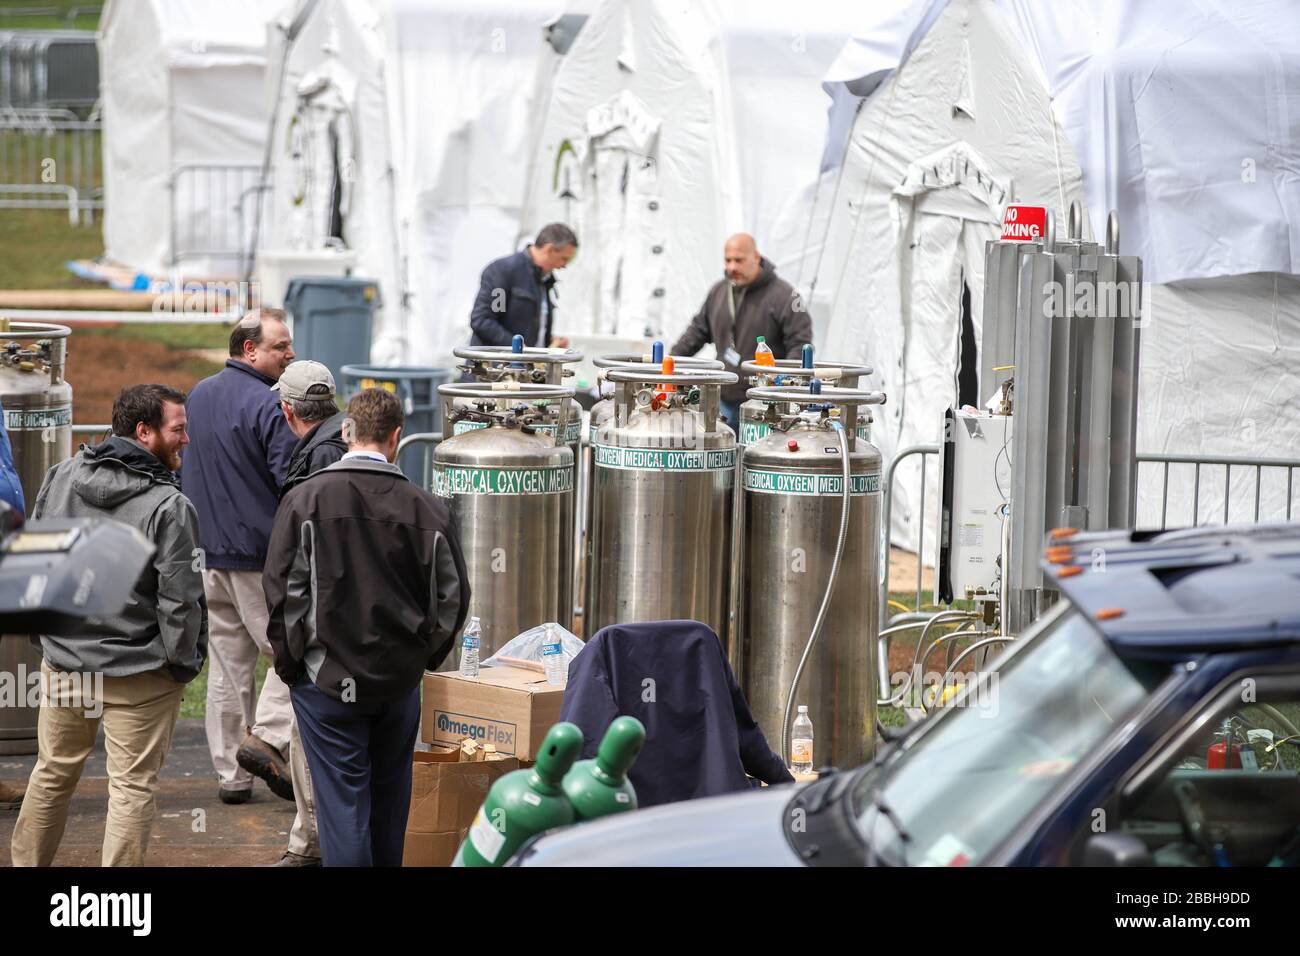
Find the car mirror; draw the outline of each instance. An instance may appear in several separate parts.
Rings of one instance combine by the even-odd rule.
[[[1082,865],[1090,867],[1146,867],[1154,865],[1151,854],[1144,842],[1131,833],[1107,833],[1095,834],[1085,844]]]

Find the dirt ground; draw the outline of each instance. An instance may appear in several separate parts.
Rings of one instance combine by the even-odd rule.
[[[295,804],[275,796],[261,782],[256,783],[251,803],[231,807],[219,801],[202,719],[180,719],[158,784],[156,815],[145,865],[156,866],[250,866],[272,864],[283,855],[295,814]],[[100,734],[71,803],[67,828],[54,862],[58,866],[99,866],[104,832],[107,784],[103,734]],[[28,781],[35,756],[0,756],[0,779],[12,785]],[[0,868],[10,864],[10,842],[17,811],[0,811]]]
[[[122,389],[134,384],[163,383],[187,392],[200,380],[220,369],[222,363],[214,361],[209,350],[178,349],[164,343],[143,338],[119,337],[103,327],[94,329],[75,329],[70,340],[66,378],[73,388],[73,421],[77,424],[105,424],[110,421],[112,404]]]

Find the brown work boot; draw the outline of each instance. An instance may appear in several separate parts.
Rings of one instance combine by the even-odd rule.
[[[322,862],[320,857],[312,857],[306,856],[289,851],[286,851],[279,862],[266,865],[270,867],[322,867]]]
[[[25,788],[19,787],[12,787],[0,781],[0,810],[16,810],[20,808],[25,794]]]
[[[290,801],[294,801],[294,791],[289,767],[283,756],[272,746],[257,736],[249,734],[239,748],[236,755],[237,762],[241,768],[265,781],[274,794]]]

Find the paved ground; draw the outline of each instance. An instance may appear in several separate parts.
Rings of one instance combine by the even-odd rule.
[[[256,782],[252,801],[241,806],[228,806],[219,802],[201,718],[179,720],[158,793],[156,818],[146,864],[156,866],[252,866],[276,862],[283,853],[294,816],[294,803],[276,797],[260,782]],[[107,798],[107,785],[102,733],[72,802],[68,826],[54,865],[99,866]],[[35,762],[35,755],[26,757],[0,756],[0,781],[25,783]],[[10,840],[17,811],[0,811],[0,867],[10,864]]]

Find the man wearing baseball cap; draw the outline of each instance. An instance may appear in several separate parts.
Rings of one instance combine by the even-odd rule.
[[[311,474],[340,460],[347,451],[342,435],[342,424],[346,415],[337,407],[335,382],[329,368],[317,361],[301,360],[290,364],[272,388],[280,393],[281,409],[290,428],[298,437],[280,492],[280,498]]]
[[[281,411],[290,429],[297,437],[280,491],[280,497],[318,471],[340,460],[348,450],[341,433],[345,414],[336,406],[336,384],[328,367],[316,361],[301,360],[291,363],[271,388],[279,393]],[[292,722],[289,762],[297,813],[289,835],[288,848],[277,866],[320,866],[321,854],[315,816],[313,788],[296,720]]]

